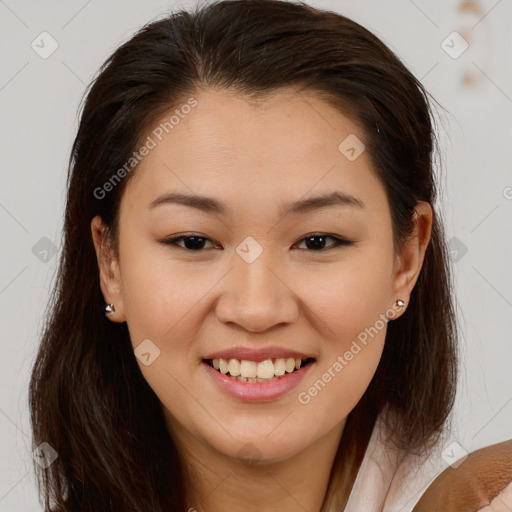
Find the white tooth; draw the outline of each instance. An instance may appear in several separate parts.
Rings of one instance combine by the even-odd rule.
[[[276,376],[280,376],[285,374],[286,369],[285,360],[284,358],[280,358],[276,360],[274,364],[274,373]]]
[[[295,367],[295,358],[287,358],[285,364],[285,366],[286,372],[290,373],[294,371]]]
[[[300,369],[301,365],[301,361],[303,361],[299,358],[296,358],[295,361],[295,367],[296,369]]]
[[[212,360],[213,364],[213,367],[217,370],[219,370],[220,366],[219,365],[219,359],[214,359]]]
[[[240,374],[240,361],[236,359],[230,359],[228,365],[228,369],[231,376],[239,376]]]
[[[226,374],[228,371],[228,364],[223,358],[219,359],[219,365],[221,373]]]
[[[274,367],[273,363],[271,359],[267,359],[258,363],[257,368],[257,377],[260,378],[269,379],[274,376]]]
[[[251,377],[255,378],[257,374],[257,366],[256,362],[252,361],[245,360],[241,360],[240,369],[241,375],[245,377]]]

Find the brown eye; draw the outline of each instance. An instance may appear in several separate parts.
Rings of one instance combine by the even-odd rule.
[[[310,234],[300,240],[306,243],[306,247],[314,252],[320,252],[324,251],[343,245],[352,245],[354,242],[331,235],[324,234],[320,233],[321,234]],[[325,246],[327,238],[335,241],[326,247]]]
[[[163,242],[167,245],[176,245],[184,249],[192,251],[200,251],[203,249],[206,242],[211,241],[206,237],[201,235],[192,235],[184,235],[166,240]],[[177,244],[183,240],[184,246]]]
[[[343,245],[351,245],[355,242],[332,235],[321,233],[307,235],[300,240],[299,243],[305,243],[308,250],[312,252],[322,252]],[[208,238],[199,234],[190,234],[163,240],[164,245],[172,245],[177,246],[188,251],[199,252],[205,249],[205,244],[210,243],[215,244]],[[334,242],[326,246],[327,238]],[[183,241],[183,245],[179,244]]]

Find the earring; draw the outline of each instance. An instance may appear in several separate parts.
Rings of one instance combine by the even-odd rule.
[[[107,314],[111,314],[115,313],[115,308],[113,304],[109,304],[104,307],[106,315]]]
[[[400,308],[403,308],[405,304],[404,300],[398,299],[395,303],[396,306]]]

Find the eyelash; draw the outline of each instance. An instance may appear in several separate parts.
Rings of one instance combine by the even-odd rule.
[[[328,247],[320,250],[300,249],[309,252],[322,253],[340,246],[349,246],[354,244],[356,242],[336,236],[323,233],[313,233],[305,236],[299,240],[299,244],[307,239],[320,237],[331,238],[335,243]],[[176,242],[187,239],[194,238],[198,238],[210,241],[210,239],[202,235],[193,233],[193,234],[184,235],[164,240],[162,241],[166,245],[173,245],[189,252],[201,252],[206,249],[188,249],[185,247],[179,246]]]

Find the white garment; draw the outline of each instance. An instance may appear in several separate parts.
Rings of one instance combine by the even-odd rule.
[[[345,508],[343,512],[411,512],[429,485],[448,465],[441,456],[449,432],[444,433],[442,437],[430,453],[428,457],[409,454],[404,458],[403,453],[384,445],[382,416],[380,415],[377,419],[364,457]]]

